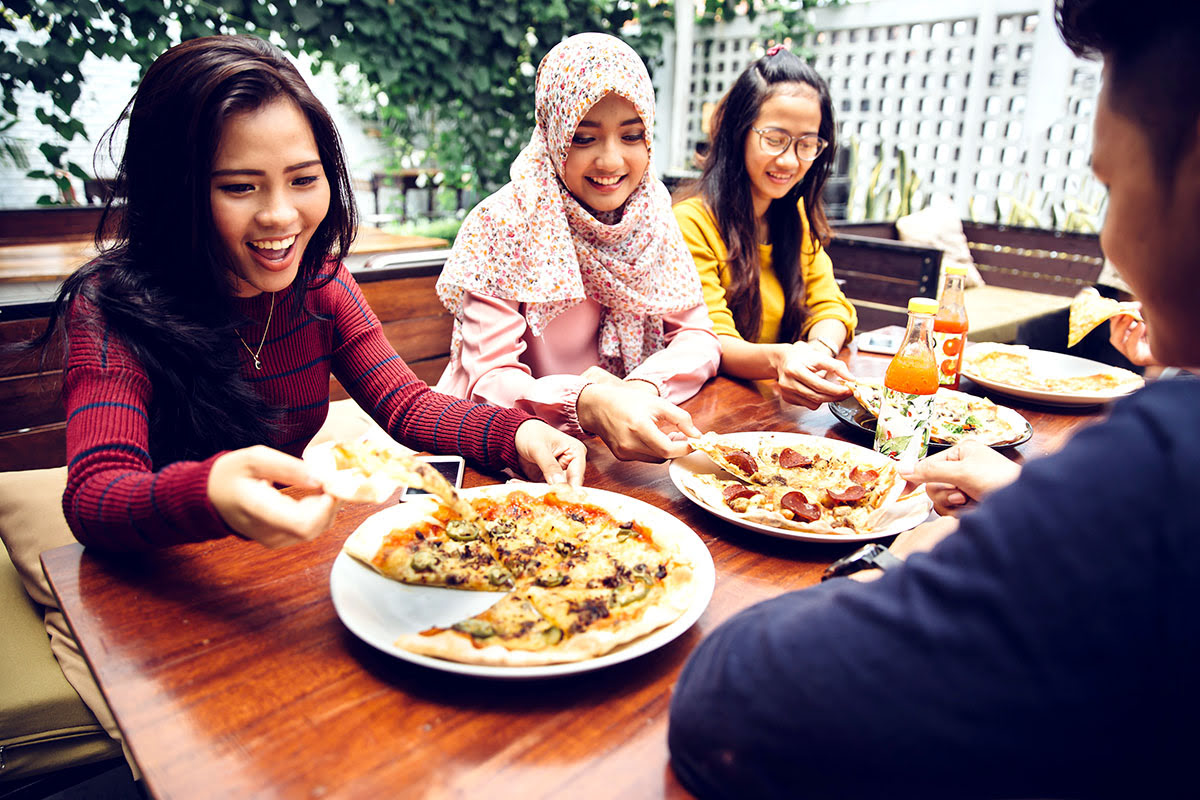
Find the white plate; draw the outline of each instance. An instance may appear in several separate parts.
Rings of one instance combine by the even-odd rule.
[[[446,626],[484,611],[505,594],[408,585],[386,578],[343,552],[336,557],[330,576],[330,590],[336,613],[351,632],[367,643],[397,658],[446,672],[490,678],[525,679],[554,677],[590,671],[633,659],[668,644],[689,629],[707,607],[715,585],[715,569],[708,549],[693,531],[676,517],[634,498],[602,490],[585,488],[587,499],[621,517],[635,518],[653,531],[675,531],[680,542],[682,558],[692,561],[694,576],[694,599],[682,616],[670,624],[599,657],[580,662],[521,667],[510,667],[467,664],[416,654],[395,646],[394,642],[401,634],[418,632],[434,626]],[[465,498],[508,493],[519,488],[535,488],[541,484],[505,484],[461,490]],[[381,516],[396,514],[396,505],[370,516],[362,525],[377,524]]]
[[[696,474],[716,474],[727,478],[732,477],[702,452],[697,451],[670,462],[669,474],[677,489],[687,498],[705,510],[740,527],[775,537],[818,542],[831,542],[866,541],[888,537],[909,529],[926,520],[932,508],[932,502],[926,493],[922,491],[896,505],[897,514],[878,530],[870,533],[852,535],[817,533],[774,527],[746,519],[724,505],[710,506],[685,487],[685,477]],[[838,440],[795,433],[762,431],[723,434],[721,438],[754,451],[765,442],[780,446],[821,446],[849,454],[868,463],[891,464],[888,458],[872,450]]]
[[[1000,345],[993,343],[978,343],[968,347],[965,354],[961,374],[982,387],[1006,395],[1050,405],[1069,406],[1081,406],[1103,404],[1127,395],[1142,387],[1144,383],[1136,374],[1095,361],[1065,354],[1033,349],[1022,346]],[[1023,387],[988,379],[971,371],[968,365],[967,355],[986,352],[992,350],[1019,351],[1027,355],[1033,372],[1041,377],[1052,378],[1065,378],[1095,374],[1101,372],[1127,373],[1132,379],[1128,386],[1112,390],[1095,392],[1059,392]]]
[[[869,434],[873,438],[875,433],[876,417],[865,409],[853,395],[841,400],[828,402],[828,408],[834,416],[858,430]],[[1022,431],[1022,435],[1016,441],[988,444],[995,449],[1013,448],[1032,439],[1033,431],[1031,424],[1015,410],[1003,405],[997,405],[998,415],[1016,430]],[[929,446],[930,452],[952,447],[952,443],[931,439]],[[975,399],[979,399],[965,393],[941,387],[938,393],[947,393]]]

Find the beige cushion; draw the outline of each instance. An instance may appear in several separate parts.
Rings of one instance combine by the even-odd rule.
[[[948,264],[961,264],[967,267],[965,286],[969,288],[984,285],[984,281],[973,261],[958,213],[949,199],[937,195],[925,209],[896,220],[895,226],[901,241],[941,249],[943,253],[942,267]]]
[[[60,769],[122,756],[121,746],[109,736],[66,678],[52,651],[42,611],[27,595],[6,551],[0,550],[0,673],[0,746],[3,756],[0,781],[21,780]],[[87,683],[96,688],[89,675]]]
[[[9,553],[28,595],[41,606],[57,608],[57,604],[43,573],[39,557],[42,552],[76,541],[67,524],[61,509],[62,497],[66,483],[66,467],[0,473],[0,537]]]

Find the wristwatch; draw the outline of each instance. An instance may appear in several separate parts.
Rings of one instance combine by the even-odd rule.
[[[886,546],[871,542],[850,554],[833,562],[823,573],[822,580],[849,575],[863,570],[872,569],[887,570],[901,565],[903,561],[891,553]]]

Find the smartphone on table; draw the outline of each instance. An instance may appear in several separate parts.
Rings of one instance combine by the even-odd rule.
[[[452,485],[456,488],[461,488],[464,477],[465,467],[465,461],[462,456],[444,455],[436,456],[418,456],[419,459],[428,463],[432,466]],[[405,487],[398,502],[403,502],[412,497],[427,494],[422,488]]]

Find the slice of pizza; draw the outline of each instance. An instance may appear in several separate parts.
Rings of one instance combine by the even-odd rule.
[[[688,440],[691,447],[704,453],[715,463],[732,475],[748,481],[758,481],[759,464],[755,455],[737,443],[725,440],[719,435],[712,431],[704,433],[701,437]]]
[[[396,646],[418,654],[470,663],[514,666],[551,663],[562,659],[554,655],[554,650],[564,639],[564,630],[541,613],[531,600],[528,592],[510,592],[482,613],[455,623],[448,628],[433,627],[416,634],[405,634],[395,641]]]
[[[1068,347],[1073,347],[1095,328],[1105,321],[1120,314],[1127,314],[1141,322],[1142,318],[1136,303],[1122,302],[1102,296],[1094,287],[1087,287],[1079,292],[1071,302],[1069,316]]]
[[[486,539],[481,521],[456,518],[433,497],[425,496],[395,507],[395,513],[370,520],[354,532],[343,545],[345,552],[388,578],[409,584],[447,587],[481,591],[504,591],[514,587],[514,578],[511,572],[497,560]]]
[[[389,443],[365,437],[347,442],[331,442],[310,448],[305,454],[305,460],[311,464],[327,493],[339,499],[351,502],[382,503],[401,487],[409,487],[422,489],[437,497],[462,518],[474,518],[474,512],[470,504],[462,499],[455,488],[434,467],[418,458],[411,450],[393,442]]]

